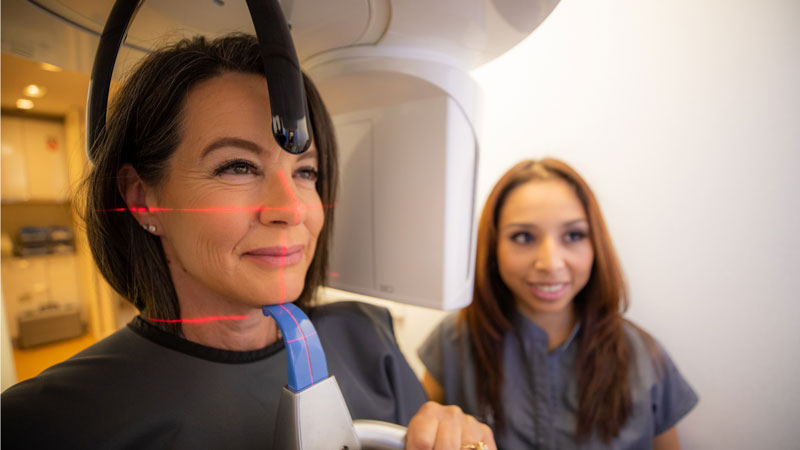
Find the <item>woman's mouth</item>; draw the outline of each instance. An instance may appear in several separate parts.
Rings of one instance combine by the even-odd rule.
[[[284,267],[294,265],[302,261],[304,245],[295,245],[293,246],[278,246],[254,249],[243,254],[244,256],[260,264],[272,267]]]
[[[548,301],[552,301],[557,300],[563,297],[567,290],[569,285],[568,283],[528,283],[529,289],[537,298]]]

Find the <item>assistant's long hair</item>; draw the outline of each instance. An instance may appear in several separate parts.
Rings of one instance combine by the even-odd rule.
[[[579,441],[596,432],[606,443],[618,435],[632,409],[628,372],[632,351],[625,337],[622,313],[628,308],[628,298],[621,268],[596,199],[588,185],[578,173],[565,163],[554,159],[543,159],[538,161],[524,161],[515,165],[497,182],[486,203],[479,222],[475,281],[473,303],[460,313],[459,319],[469,330],[470,346],[475,357],[475,371],[479,403],[484,407],[483,414],[494,421],[496,429],[504,429],[506,419],[501,397],[503,376],[502,353],[504,336],[512,329],[512,319],[515,309],[513,294],[503,282],[499,274],[497,252],[499,215],[508,196],[516,188],[530,182],[557,179],[564,180],[573,188],[583,207],[589,224],[589,234],[595,257],[590,277],[586,285],[573,300],[576,316],[581,323],[575,367],[579,396],[576,431]]]

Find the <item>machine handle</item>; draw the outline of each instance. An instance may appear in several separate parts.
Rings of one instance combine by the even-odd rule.
[[[405,449],[406,427],[390,423],[371,420],[354,420],[353,425],[361,445],[361,450],[388,450]]]

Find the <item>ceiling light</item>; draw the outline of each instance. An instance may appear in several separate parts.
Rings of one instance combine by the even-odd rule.
[[[17,108],[21,109],[26,110],[32,109],[34,106],[33,100],[21,98],[16,101],[16,104]]]
[[[24,88],[24,92],[26,96],[34,98],[40,98],[44,96],[47,92],[46,88],[34,84],[30,84]]]
[[[40,67],[44,70],[52,72],[61,72],[63,69],[55,65],[50,64],[46,63],[40,63]]]

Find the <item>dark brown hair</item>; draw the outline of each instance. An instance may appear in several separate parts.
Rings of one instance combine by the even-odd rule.
[[[83,212],[90,247],[97,266],[104,277],[115,290],[149,318],[175,319],[180,317],[179,306],[160,240],[144,230],[126,208],[126,204],[118,189],[117,173],[124,164],[131,164],[144,183],[156,186],[164,180],[168,160],[175,150],[181,138],[180,121],[186,96],[198,82],[229,72],[263,74],[264,70],[258,40],[252,35],[232,34],[213,40],[198,37],[181,41],[150,54],[141,62],[118,92],[111,106],[106,126],[96,143],[97,158],[82,186],[85,197]],[[313,83],[304,74],[304,82],[315,144],[318,152],[319,174],[316,186],[323,205],[333,205],[337,180],[337,152],[331,119]],[[333,223],[333,208],[324,208],[324,224],[317,242],[314,258],[306,274],[304,289],[295,303],[302,308],[309,307],[317,287],[325,282],[329,242]],[[179,325],[156,323],[166,330],[176,332]]]
[[[475,356],[475,367],[479,404],[484,405],[484,414],[493,419],[496,428],[501,429],[506,425],[501,395],[503,375],[502,354],[504,335],[512,329],[512,319],[515,308],[514,297],[499,275],[497,254],[498,236],[497,225],[501,210],[510,193],[518,187],[533,181],[552,179],[563,179],[573,188],[583,207],[587,217],[595,257],[589,281],[573,300],[576,316],[581,323],[575,367],[579,394],[576,433],[580,440],[595,432],[606,442],[618,435],[632,409],[628,373],[632,351],[625,337],[622,314],[628,307],[627,291],[620,266],[597,201],[587,183],[566,163],[554,159],[545,159],[537,161],[523,161],[511,168],[497,183],[486,202],[479,223],[475,284],[473,303],[461,312],[459,318],[469,328],[470,346]]]

